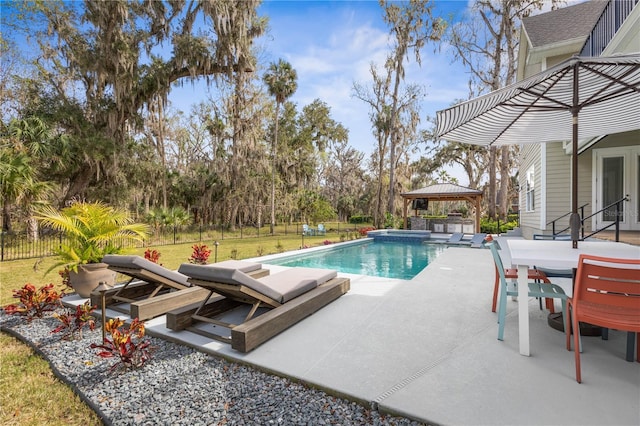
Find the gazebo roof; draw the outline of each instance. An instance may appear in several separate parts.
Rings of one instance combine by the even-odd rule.
[[[408,207],[412,200],[419,199],[426,199],[436,201],[451,201],[462,200],[470,202],[474,204],[476,213],[475,226],[476,231],[480,229],[480,202],[482,198],[483,191],[448,183],[440,183],[423,188],[400,194],[402,195],[404,206],[404,228],[407,229]]]
[[[423,188],[400,194],[404,198],[410,199],[421,198],[425,198],[433,200],[441,199],[442,200],[446,199],[450,200],[455,199],[464,199],[482,196],[483,192],[480,190],[470,188],[448,183],[439,183],[441,184],[436,184]]]

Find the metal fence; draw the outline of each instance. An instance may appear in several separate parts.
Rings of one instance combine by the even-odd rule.
[[[155,230],[145,243],[134,245],[121,244],[128,248],[137,248],[192,243],[215,240],[254,238],[270,235],[270,226],[251,226],[237,227],[233,229],[225,225],[202,225],[198,226],[164,227]],[[26,233],[0,233],[0,261],[4,261],[45,257],[54,255],[55,250],[68,241],[64,234],[46,231],[38,234],[37,239]],[[328,233],[335,234],[350,232],[356,232],[361,225],[357,225],[334,222],[325,224]],[[274,235],[300,235],[302,231],[302,223],[276,225],[274,229]]]

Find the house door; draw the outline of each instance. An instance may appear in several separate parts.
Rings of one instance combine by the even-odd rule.
[[[600,229],[610,224],[614,223],[616,214],[616,205],[611,205],[626,196],[630,200],[619,204],[620,230],[640,230],[640,219],[638,213],[640,206],[640,146],[632,146],[624,147],[594,150],[594,158],[596,174],[594,211],[598,211],[606,207],[608,207],[594,218],[596,229]]]

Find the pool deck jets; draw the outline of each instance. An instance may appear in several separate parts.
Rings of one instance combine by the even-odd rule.
[[[166,328],[164,316],[148,321],[147,332],[280,375],[293,378],[336,395],[354,399],[388,413],[398,414],[430,424],[479,425],[640,425],[640,363],[625,361],[626,334],[611,330],[608,342],[596,337],[583,337],[582,384],[575,382],[574,354],[565,349],[565,335],[547,326],[546,311],[540,311],[536,299],[530,299],[531,357],[519,355],[517,303],[509,300],[504,341],[497,341],[497,315],[490,311],[495,270],[489,251],[464,247],[450,247],[411,281],[343,274],[351,278],[351,291],[247,354],[234,351],[227,345],[190,332],[173,332]],[[268,266],[275,273],[283,267]]]

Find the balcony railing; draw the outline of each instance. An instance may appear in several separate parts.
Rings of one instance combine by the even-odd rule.
[[[586,41],[581,51],[580,56],[588,56],[595,57],[600,56],[628,16],[640,0],[610,0],[601,15]]]

